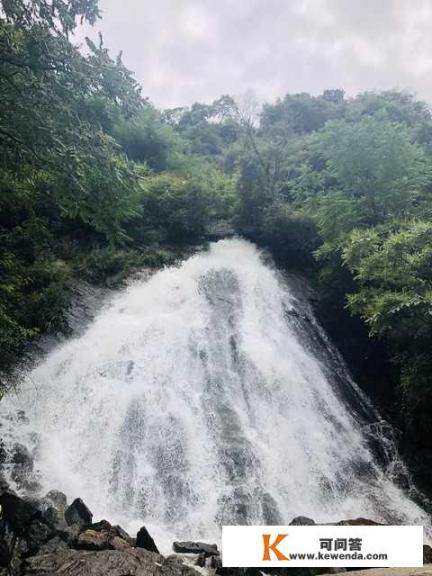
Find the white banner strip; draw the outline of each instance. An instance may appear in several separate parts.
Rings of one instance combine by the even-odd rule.
[[[224,526],[222,533],[222,559],[224,567],[339,567],[419,567],[423,565],[423,526],[319,526]]]

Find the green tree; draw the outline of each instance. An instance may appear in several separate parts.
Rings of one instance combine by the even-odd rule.
[[[64,325],[63,314],[69,295],[68,287],[72,278],[71,255],[79,243],[105,242],[117,243],[126,241],[125,222],[138,212],[139,175],[116,142],[103,128],[102,117],[106,122],[119,115],[129,115],[143,106],[139,88],[119,59],[113,61],[101,42],[98,46],[88,41],[89,54],[85,56],[68,40],[78,21],[94,22],[98,15],[97,3],[93,0],[48,1],[42,0],[3,0],[1,4],[0,33],[0,294],[0,380],[20,355],[27,340],[44,331],[60,329]]]
[[[343,253],[343,262],[351,270],[356,282],[356,291],[348,295],[348,305],[352,312],[363,317],[373,334],[386,339],[391,343],[394,357],[401,369],[401,390],[405,415],[410,427],[422,442],[432,446],[432,426],[429,409],[432,404],[432,227],[431,221],[411,220],[406,222],[393,222],[377,228],[353,231],[346,241]]]

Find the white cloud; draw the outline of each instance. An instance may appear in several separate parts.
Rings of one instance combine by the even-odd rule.
[[[432,100],[432,0],[364,0],[360,2],[344,0],[135,0],[100,0],[104,18],[95,28],[103,32],[105,43],[116,53],[123,50],[125,64],[136,73],[146,95],[158,106],[167,107],[191,104],[194,100],[210,101],[225,93],[237,94],[252,89],[261,97],[271,100],[288,92],[306,91],[318,93],[327,88],[342,87],[350,94],[371,89],[408,88],[416,91],[420,97]]]

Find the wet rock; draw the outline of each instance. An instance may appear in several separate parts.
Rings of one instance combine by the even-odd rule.
[[[28,546],[24,538],[19,537],[12,540],[9,547],[11,554],[10,563],[8,569],[10,570],[10,574],[15,576],[16,575],[21,574],[22,558],[29,554]]]
[[[98,531],[108,531],[112,529],[112,525],[106,520],[104,519],[96,523],[91,524],[90,528],[93,530]]]
[[[57,534],[53,526],[49,524],[42,519],[36,518],[29,524],[25,531],[25,538],[29,548],[29,553],[33,553],[37,551],[41,546],[47,542]]]
[[[198,576],[199,573],[189,565],[184,562],[182,558],[175,555],[172,555],[165,558],[160,568],[161,576]]]
[[[74,547],[75,544],[79,535],[83,529],[79,524],[74,524],[69,526],[65,523],[64,528],[57,525],[56,528],[56,532],[59,537],[67,543],[69,547]]]
[[[432,550],[431,546],[427,545],[423,545],[423,564],[432,564]]]
[[[195,562],[195,565],[201,568],[212,569],[213,569],[213,559],[215,558],[219,558],[220,560],[220,556],[209,556],[202,552],[198,556]]]
[[[215,570],[222,568],[222,560],[220,556],[211,556],[209,559],[209,567]]]
[[[98,531],[90,529],[87,529],[78,536],[76,543],[76,549],[93,550],[104,550],[109,549],[109,532],[105,531]]]
[[[216,544],[208,544],[201,542],[186,541],[184,542],[173,542],[173,550],[177,553],[187,554],[188,553],[200,554],[203,553],[207,556],[213,556],[220,555]]]
[[[91,525],[90,528],[97,531],[104,531],[108,533],[110,538],[118,537],[125,541],[131,546],[135,546],[135,539],[131,538],[130,536],[121,526],[117,525],[113,526],[106,520],[102,520],[98,522]]]
[[[112,527],[112,530],[115,531],[115,535],[125,541],[131,546],[136,546],[136,539],[132,538],[121,526],[117,525],[116,525]]]
[[[56,508],[52,506],[48,506],[43,512],[43,516],[46,521],[52,525],[64,530],[67,529],[67,525],[64,519],[64,515],[59,513],[59,512]]]
[[[7,567],[9,564],[11,557],[8,544],[7,543],[4,539],[5,538],[0,538],[0,567]]]
[[[142,548],[148,550],[152,552],[159,553],[159,551],[153,539],[144,525],[137,533],[136,542],[135,546],[138,548]]]
[[[301,516],[297,516],[299,517],[296,517],[291,521],[289,525],[296,526],[316,525],[314,520],[307,517]]]
[[[55,553],[64,550],[69,549],[68,545],[63,539],[58,536],[55,536],[49,540],[44,544],[40,547],[37,553],[40,554],[46,554]]]
[[[118,536],[115,536],[111,538],[109,543],[111,548],[115,550],[124,550],[131,547],[131,545],[127,541],[122,538]]]
[[[77,497],[73,502],[65,511],[64,516],[66,521],[69,526],[76,524],[84,528],[89,527],[92,523],[93,514],[81,499]]]
[[[131,547],[134,542],[124,530],[117,526],[113,526],[108,522],[104,520],[96,524],[93,524],[90,528],[80,533],[76,539],[74,547],[78,549],[91,550],[106,550],[111,549],[120,550],[124,550]]]
[[[66,550],[53,554],[39,555],[25,560],[23,568],[23,576],[54,576],[60,574],[64,576],[147,576],[199,576],[193,568],[186,566],[181,562],[177,562],[141,548],[130,548],[122,551],[114,550],[107,550],[94,552],[79,550]]]
[[[384,525],[371,520],[363,518],[355,518],[357,519],[353,519],[343,520],[338,522],[334,525],[343,526],[371,526],[378,525],[376,526],[382,525]]]
[[[64,515],[67,507],[67,499],[66,495],[62,492],[57,490],[51,490],[45,495],[44,500],[49,503],[53,507],[60,513]]]
[[[2,517],[18,535],[22,535],[28,526],[32,521],[41,517],[41,513],[35,506],[13,494],[8,492],[0,495],[0,503],[2,510]]]

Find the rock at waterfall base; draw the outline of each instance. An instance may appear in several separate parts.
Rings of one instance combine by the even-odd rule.
[[[315,521],[307,517],[301,516],[297,516],[299,517],[296,517],[291,521],[289,525],[296,526],[298,526],[315,525]]]
[[[32,521],[41,517],[41,512],[30,503],[9,492],[7,492],[0,495],[0,503],[2,511],[2,519],[7,522],[16,533],[20,535]]]
[[[182,554],[203,554],[206,556],[215,556],[220,555],[216,544],[209,544],[201,542],[186,541],[184,542],[173,542],[173,548],[174,552]]]
[[[134,542],[126,532],[119,527],[113,526],[108,522],[104,520],[83,531],[79,534],[74,547],[78,549],[89,550],[109,550],[107,549],[123,550],[131,547]]]
[[[159,553],[159,551],[153,539],[149,533],[145,526],[144,526],[138,531],[135,545],[137,548],[141,548],[152,552]]]
[[[180,558],[165,558],[160,555],[141,548],[130,548],[126,551],[110,550],[92,552],[88,551],[67,550],[54,554],[36,556],[25,560],[23,570],[23,576],[54,576],[58,574],[65,576],[154,576],[158,575],[165,576],[198,576],[197,572],[192,568],[183,564]]]
[[[70,526],[74,524],[77,524],[82,527],[87,527],[91,525],[92,521],[93,515],[89,509],[81,499],[77,497],[72,503],[64,512],[64,516],[67,523]]]

